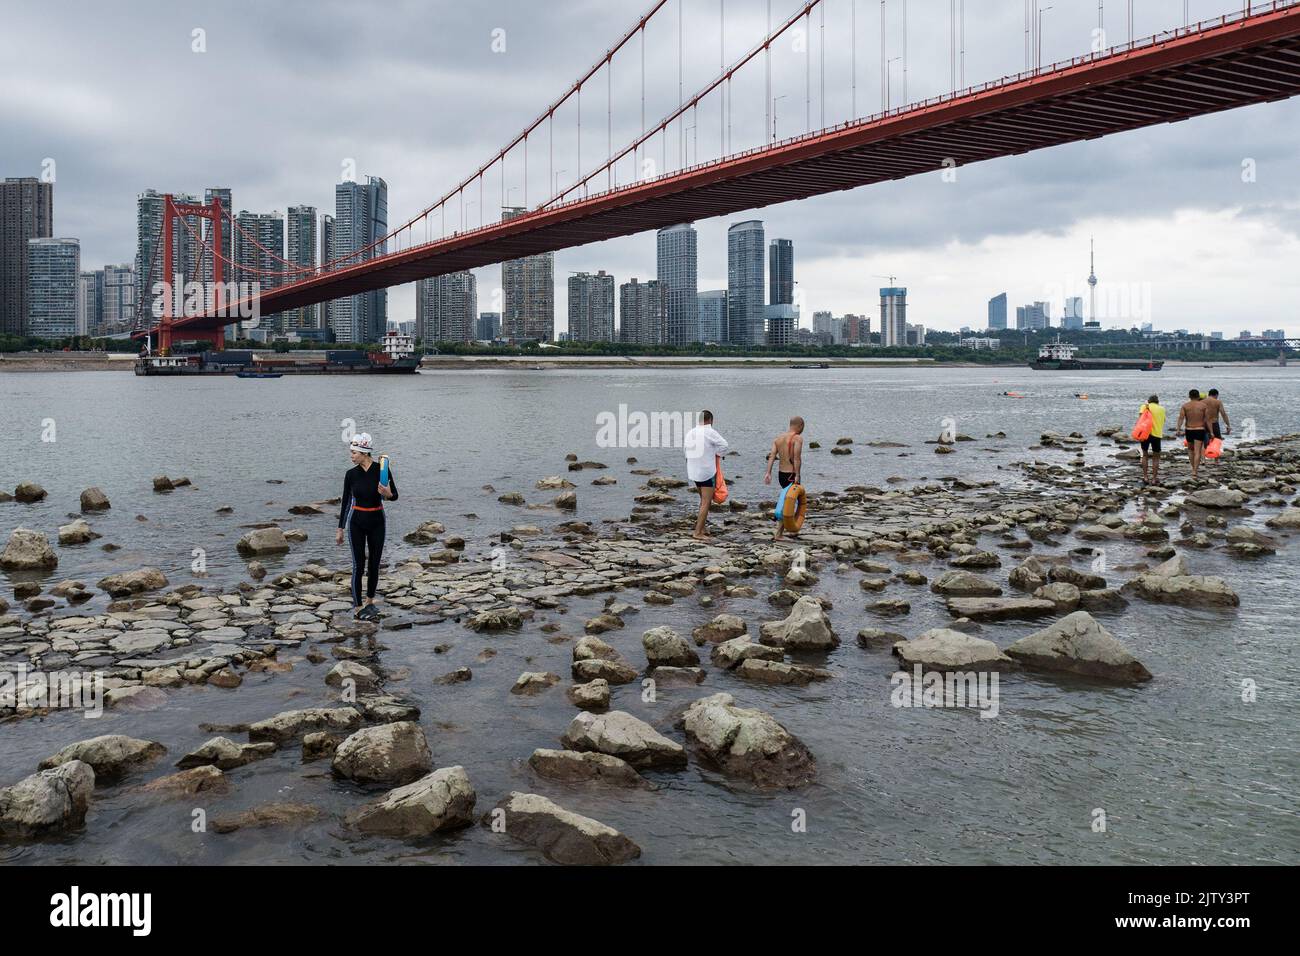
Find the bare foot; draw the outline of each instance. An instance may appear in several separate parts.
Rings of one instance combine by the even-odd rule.
[[[698,533],[694,533],[692,536],[694,539],[704,541],[711,540],[711,536],[706,534]]]

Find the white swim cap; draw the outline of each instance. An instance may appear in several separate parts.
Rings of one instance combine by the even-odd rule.
[[[371,436],[367,433],[358,433],[352,439],[350,445],[350,451],[363,453],[368,455],[372,454],[373,446]]]

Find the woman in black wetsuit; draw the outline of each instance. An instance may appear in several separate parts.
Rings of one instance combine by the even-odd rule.
[[[374,603],[385,533],[383,499],[398,500],[394,474],[390,466],[387,485],[379,483],[380,465],[372,460],[372,440],[369,434],[359,433],[350,442],[350,456],[354,466],[346,472],[336,542],[342,544],[346,533],[352,554],[351,594],[355,617],[366,620],[377,619],[379,615]],[[363,573],[364,577],[364,604],[363,599]]]

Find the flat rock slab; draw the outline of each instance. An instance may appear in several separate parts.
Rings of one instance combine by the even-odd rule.
[[[936,628],[925,632],[914,639],[894,644],[893,651],[907,666],[920,665],[925,669],[944,671],[958,670],[1001,671],[1013,666],[1013,661],[1000,651],[995,643],[958,631],[945,628]]]
[[[605,714],[581,713],[575,717],[561,738],[561,743],[570,750],[602,753],[622,759],[638,769],[679,769],[687,765],[686,751],[681,745],[659,733],[647,723],[623,711],[611,711]]]
[[[979,621],[991,621],[1011,619],[1028,619],[1056,613],[1056,605],[1053,601],[1035,598],[970,597],[972,598],[949,598],[946,602],[948,612],[955,617],[963,617]]]
[[[42,760],[38,767],[43,770],[60,766],[72,760],[79,760],[87,764],[94,770],[96,783],[103,784],[116,781],[128,773],[148,766],[165,754],[166,748],[161,743],[133,738],[123,735],[102,735],[68,745],[53,755]]]
[[[538,774],[549,779],[570,783],[594,782],[616,786],[634,788],[649,787],[648,783],[632,766],[622,759],[601,753],[538,748],[529,758],[529,765]]]
[[[454,766],[437,770],[413,782],[389,791],[382,799],[349,814],[346,821],[348,825],[362,832],[404,838],[416,838],[471,825],[477,796],[463,767]]]
[[[484,824],[517,840],[538,849],[554,862],[566,865],[610,865],[622,863],[641,856],[640,847],[618,831],[598,821],[567,810],[545,797],[535,794],[512,792],[482,819]]]

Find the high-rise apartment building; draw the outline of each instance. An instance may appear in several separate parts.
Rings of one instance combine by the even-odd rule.
[[[475,337],[475,328],[478,318],[476,278],[471,271],[463,271],[417,281],[415,334],[424,344],[469,342]]]
[[[1044,329],[1050,327],[1049,307],[1048,303],[1041,301],[1037,301],[1031,305],[1017,307],[1016,314],[1016,329],[1021,330],[1031,330]]]
[[[332,232],[332,259],[338,260],[334,268],[342,268],[369,260],[386,252],[386,242],[380,242],[387,235],[387,186],[383,178],[367,177],[366,183],[346,182],[336,184],[335,197],[336,207]],[[330,307],[331,325],[338,340],[361,343],[378,341],[387,330],[387,289],[381,289],[333,300]]]
[[[554,337],[554,254],[544,253],[502,263],[502,335],[513,341],[552,341]],[[510,220],[526,213],[524,207],[512,207],[503,211],[503,220]]]
[[[80,255],[79,240],[72,238],[36,238],[28,240],[27,252],[29,320],[27,334],[38,338],[57,339],[76,335],[80,304]]]
[[[284,217],[277,211],[265,215],[241,210],[235,218],[238,226],[234,243],[234,258],[236,265],[234,281],[247,284],[247,289],[265,293],[284,284]],[[283,315],[262,313],[259,318],[259,328],[274,332],[285,330]]]
[[[172,224],[172,275],[164,276],[164,258],[160,245],[163,235],[165,195],[149,188],[137,197],[137,250],[135,260],[136,304],[145,325],[150,323],[155,312],[161,314],[162,302],[154,292],[162,282],[172,283],[173,315],[180,315],[184,300],[184,286],[190,282],[206,282],[211,273],[211,255],[207,254],[201,241],[204,236],[204,221],[197,216],[175,217]],[[174,193],[173,203],[199,204],[198,198],[190,194]],[[226,282],[234,278],[227,274]]]
[[[793,305],[783,304],[765,306],[766,328],[766,344],[772,348],[784,348],[794,344],[799,314]]]
[[[499,337],[501,332],[501,314],[497,312],[480,312],[477,323],[476,339],[483,341],[491,341]]]
[[[334,216],[322,213],[320,221],[320,267],[322,271],[329,270],[331,262],[334,258],[334,227],[335,221]],[[319,306],[320,328],[333,330],[335,326],[333,320],[333,300],[321,302]]]
[[[728,231],[728,327],[729,341],[733,344],[747,346],[763,344],[765,336],[764,261],[765,236],[763,222],[755,220],[733,224]]]
[[[673,345],[688,345],[700,340],[697,289],[697,232],[691,224],[681,224],[659,230],[657,237],[657,278],[665,300],[666,318],[665,343]]]
[[[34,177],[7,178],[0,183],[0,334],[23,335],[28,330],[29,300],[28,242],[32,239],[53,237],[53,184],[41,181]]]
[[[642,284],[634,278],[619,287],[619,341],[633,344],[648,345],[663,345],[666,326],[666,298],[657,279]]]
[[[103,293],[102,306],[104,331],[108,333],[118,333],[132,328],[135,320],[135,304],[136,284],[134,268],[130,263],[104,265],[103,273]]]
[[[595,275],[583,272],[571,275],[568,280],[568,332],[570,341],[601,342],[612,342],[615,338],[615,293],[613,277],[602,270]]]
[[[773,239],[769,247],[769,260],[768,273],[770,305],[792,305],[794,301],[794,287],[793,270],[794,266],[793,243],[790,239]]]
[[[886,287],[880,289],[881,347],[898,347],[907,345],[907,327],[906,318],[907,310],[906,299],[907,289],[900,287]]]
[[[290,206],[287,211],[286,224],[287,234],[285,258],[296,267],[313,268],[317,266],[317,209],[312,206]],[[285,329],[320,329],[317,304],[290,310],[281,315]],[[294,272],[286,277],[288,283],[311,277],[311,272]]]
[[[698,307],[699,341],[706,343],[722,344],[728,342],[728,322],[727,289],[700,291],[697,296]]]
[[[75,334],[81,336],[98,334],[103,324],[103,288],[104,274],[102,270],[81,272],[79,276],[78,315]]]

